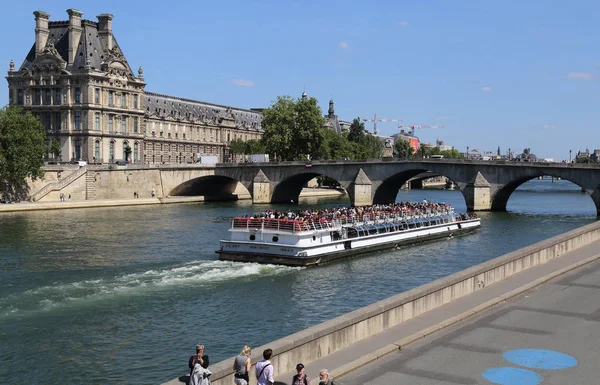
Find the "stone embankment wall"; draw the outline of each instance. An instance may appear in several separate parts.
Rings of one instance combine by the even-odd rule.
[[[258,357],[266,347],[273,349],[274,355],[272,360],[275,370],[275,375],[293,371],[298,362],[307,363],[348,347],[354,343],[392,327],[428,311],[470,294],[486,286],[507,278],[522,271],[545,263],[566,253],[600,239],[600,221],[507,254],[489,261],[370,305],[254,349]],[[213,385],[233,385],[232,358],[211,365]],[[174,379],[168,385],[180,384],[180,380]],[[251,384],[255,384],[254,376],[250,376]]]

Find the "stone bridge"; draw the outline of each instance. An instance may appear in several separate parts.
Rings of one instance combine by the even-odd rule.
[[[246,188],[252,197],[254,203],[273,203],[297,201],[303,186],[314,177],[324,175],[337,180],[347,192],[353,205],[363,205],[394,202],[401,186],[410,179],[425,172],[444,176],[455,182],[465,199],[468,210],[476,211],[486,210],[504,211],[510,196],[518,186],[532,179],[542,176],[551,176],[567,180],[580,186],[593,200],[600,215],[600,166],[584,164],[544,163],[523,163],[495,161],[445,160],[426,160],[406,161],[398,160],[295,162],[240,164],[219,164],[214,167],[214,175],[189,179],[183,183],[166,188],[165,195],[194,195],[211,194],[217,196],[230,193],[238,182]],[[181,173],[183,170],[161,166],[162,172]],[[173,176],[173,182],[180,178]],[[188,170],[188,178],[192,176]]]
[[[520,185],[532,179],[542,176],[550,176],[567,180],[581,187],[593,200],[600,215],[600,169],[597,165],[552,163],[522,163],[495,161],[445,160],[426,160],[415,161],[387,160],[260,163],[203,165],[167,165],[89,166],[84,169],[47,168],[43,180],[33,183],[30,189],[32,200],[58,200],[59,194],[72,195],[74,200],[85,200],[124,198],[132,198],[134,191],[142,197],[150,197],[153,190],[157,197],[170,196],[203,196],[209,200],[235,199],[241,195],[250,196],[255,203],[297,202],[300,192],[307,182],[317,176],[323,175],[335,179],[346,190],[353,205],[363,205],[394,202],[401,186],[412,178],[441,175],[453,181],[464,196],[467,208],[474,211],[486,210],[503,211],[513,191]]]

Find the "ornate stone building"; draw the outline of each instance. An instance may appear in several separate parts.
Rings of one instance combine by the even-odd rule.
[[[35,43],[18,70],[11,59],[7,78],[9,89],[9,104],[22,107],[38,117],[46,129],[49,143],[56,138],[61,148],[61,161],[78,160],[100,163],[128,160],[135,163],[193,163],[199,154],[217,155],[220,162],[228,160],[228,143],[234,139],[258,139],[261,135],[261,113],[256,110],[249,110],[207,103],[144,91],[146,85],[141,66],[135,76],[113,34],[111,14],[97,15],[98,22],[81,19],[84,14],[74,9],[68,9],[69,21],[49,21],[50,15],[41,11],[35,11]]]

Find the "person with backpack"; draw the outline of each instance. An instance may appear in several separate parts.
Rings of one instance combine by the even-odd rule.
[[[274,385],[274,377],[273,379],[274,369],[272,364],[270,361],[272,354],[272,349],[265,349],[263,352],[263,360],[259,361],[256,365],[255,369],[255,373],[257,380],[257,385]]]
[[[310,378],[306,375],[304,371],[305,367],[302,363],[300,363],[296,365],[297,374],[293,376],[292,383],[292,385],[310,385],[311,383]]]

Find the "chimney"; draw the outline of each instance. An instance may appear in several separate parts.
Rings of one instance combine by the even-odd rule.
[[[69,27],[68,64],[72,64],[75,60],[75,58],[79,42],[80,42],[82,31],[81,20],[83,13],[75,9],[71,9],[66,10],[69,16]]]
[[[101,42],[106,51],[112,50],[113,46],[112,24],[113,14],[101,14],[97,16],[98,20],[98,34]]]
[[[45,48],[48,38],[49,34],[49,30],[48,23],[50,15],[42,11],[35,11],[33,13],[35,17],[36,26],[35,31],[35,52],[36,56]]]

